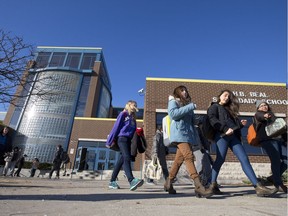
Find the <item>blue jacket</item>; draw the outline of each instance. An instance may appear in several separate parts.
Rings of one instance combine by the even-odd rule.
[[[194,111],[193,111],[196,107],[196,105],[192,103],[189,104],[184,106],[181,106],[178,99],[171,96],[169,97],[168,108],[168,113],[171,119],[170,134],[170,142],[173,143],[185,142],[193,145],[201,143],[200,142],[199,137],[195,127],[194,126]]]
[[[116,121],[107,139],[106,145],[110,146],[111,145],[113,141],[117,140],[117,138],[121,136],[131,138],[131,140],[136,130],[136,120],[126,111],[122,111],[118,116]]]

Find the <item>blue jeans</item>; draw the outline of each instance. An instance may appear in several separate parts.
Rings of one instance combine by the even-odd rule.
[[[134,178],[132,173],[131,162],[131,139],[127,137],[118,137],[118,141],[117,142],[120,149],[120,156],[113,170],[112,176],[111,177],[111,181],[116,181],[118,175],[123,165],[123,169],[128,180],[130,183]]]
[[[242,169],[251,182],[254,186],[256,185],[258,181],[254,171],[250,163],[249,159],[241,142],[235,135],[220,137],[220,133],[217,133],[215,138],[216,144],[216,159],[212,167],[212,182],[216,182],[220,169],[224,162],[227,154],[228,148],[229,147],[238,159],[240,161]]]
[[[262,148],[264,149],[268,156],[270,160],[271,164],[271,168],[273,176],[273,181],[275,186],[278,187],[278,186],[283,184],[281,176],[287,169],[287,147],[283,145],[281,141],[275,140],[268,140],[266,141],[262,141],[261,144]]]

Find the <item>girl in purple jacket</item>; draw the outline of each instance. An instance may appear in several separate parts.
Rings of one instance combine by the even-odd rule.
[[[123,111],[119,114],[115,123],[111,131],[107,140],[107,146],[111,146],[112,143],[117,143],[120,151],[120,155],[119,159],[114,168],[109,185],[109,189],[118,189],[120,188],[116,181],[118,175],[123,165],[124,171],[130,184],[130,190],[133,191],[137,189],[138,187],[142,186],[144,181],[142,179],[134,178],[132,171],[131,164],[131,141],[136,130],[137,125],[136,124],[136,112],[138,112],[137,105],[136,101],[129,100],[126,105]]]

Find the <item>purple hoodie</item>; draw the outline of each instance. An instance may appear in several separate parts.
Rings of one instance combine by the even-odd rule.
[[[108,136],[106,144],[107,146],[111,146],[114,140],[121,136],[126,137],[132,138],[136,129],[136,120],[126,111],[122,111],[118,116],[116,121],[111,131]]]

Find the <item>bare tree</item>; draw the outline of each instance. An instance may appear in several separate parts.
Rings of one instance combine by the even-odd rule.
[[[37,96],[37,100],[42,99],[51,99],[51,94],[59,94],[56,92],[51,90],[51,85],[53,77],[51,76],[38,76],[41,74],[41,70],[37,70],[37,66],[34,60],[34,50],[33,46],[25,43],[23,38],[16,36],[12,36],[10,32],[6,32],[0,28],[0,104],[4,105],[11,104],[18,106],[22,106],[23,104],[19,103],[19,99],[25,99],[26,97]],[[33,92],[29,92],[32,85],[33,87]],[[45,84],[50,87],[45,89]],[[41,88],[37,88],[37,86],[41,86]],[[32,70],[33,69],[32,73],[28,70]]]

